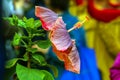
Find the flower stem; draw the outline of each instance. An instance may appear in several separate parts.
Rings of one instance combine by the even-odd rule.
[[[31,63],[30,58],[30,54],[28,52],[27,56],[28,54],[28,58],[27,67],[30,68],[30,63],[31,65],[30,61]]]

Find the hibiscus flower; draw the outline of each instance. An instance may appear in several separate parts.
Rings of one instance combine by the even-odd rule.
[[[58,15],[51,10],[43,7],[36,6],[35,9],[35,15],[41,20],[43,29],[47,30],[48,32],[49,30],[49,37],[52,44],[53,50],[57,56],[61,61],[64,61],[65,67],[65,69],[76,73],[80,73],[80,60],[79,53],[77,49],[75,44],[75,40],[73,40],[71,39],[69,33],[67,33],[75,29],[80,27],[87,19],[88,21],[88,17],[86,17],[86,19],[81,23],[79,22],[74,25],[73,28],[69,29],[71,30],[66,30],[66,25],[62,19],[62,17],[58,17]]]

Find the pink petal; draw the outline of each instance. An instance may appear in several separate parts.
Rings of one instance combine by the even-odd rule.
[[[57,56],[61,61],[64,61],[65,67],[65,69],[79,74],[80,72],[80,60],[78,51],[75,45],[75,43],[73,40],[72,47],[69,48],[65,51],[61,51],[57,50],[55,46],[53,44],[53,50]]]
[[[72,48],[72,46],[67,49],[68,50],[63,51],[57,50],[57,48],[52,44],[53,49],[53,53],[54,51],[55,53],[59,59],[59,60],[64,61],[66,60],[64,60],[65,54],[71,53],[70,52]]]
[[[46,30],[50,30],[53,26],[53,25],[58,17],[58,15],[51,10],[44,7],[36,6],[35,9],[35,15],[40,18],[40,19],[42,23],[42,27]]]
[[[65,62],[65,66],[66,70],[73,71],[71,72],[79,73],[80,71],[80,63],[79,54],[75,45],[75,42],[71,40],[71,39],[68,32],[67,31],[65,27],[66,27],[66,26],[61,17],[59,17],[56,21],[53,28],[51,29],[50,34],[50,39],[53,45],[53,50],[56,54],[59,59]]]
[[[80,73],[80,60],[79,53],[75,45],[75,42],[73,40],[73,45],[71,50],[69,54],[66,54],[65,63],[65,69],[76,73]]]
[[[51,41],[57,49],[57,50],[64,51],[68,49],[72,44],[72,41],[69,35],[69,34],[66,29],[66,25],[63,21],[61,17],[59,17],[56,21],[52,29],[51,30],[50,35],[50,39]]]

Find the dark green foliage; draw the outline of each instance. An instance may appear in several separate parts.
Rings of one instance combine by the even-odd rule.
[[[38,52],[37,48],[33,48],[33,45],[38,45],[38,47],[44,49],[48,48],[51,44],[49,40],[50,39],[44,40],[38,40],[33,42],[32,39],[36,36],[42,37],[47,34],[43,33],[44,30],[40,30],[37,28],[41,27],[41,23],[40,20],[34,20],[33,18],[27,19],[25,16],[23,19],[19,19],[18,17],[14,15],[13,17],[3,18],[6,20],[11,24],[9,25],[11,25],[18,28],[19,31],[17,33],[16,32],[12,41],[12,45],[15,46],[19,47],[23,47],[27,50],[26,51],[23,56],[22,58],[14,58],[7,61],[5,67],[9,69],[16,66],[16,70],[17,78],[20,80],[54,80],[54,79],[51,73],[50,74],[47,70],[37,69],[37,66],[36,69],[32,69],[34,64],[36,64],[43,67],[47,67],[51,68],[51,70],[53,71],[55,78],[58,74],[58,71],[55,66],[48,64],[47,65],[46,59],[41,55],[43,55],[42,53],[40,54],[35,53]],[[23,29],[27,31],[28,35],[25,35],[25,32],[24,34]],[[25,65],[21,64],[21,62],[25,62],[27,64]]]

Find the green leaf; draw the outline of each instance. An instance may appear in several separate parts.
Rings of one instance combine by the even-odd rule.
[[[12,15],[12,16],[14,20],[18,20],[18,17],[16,15]]]
[[[30,28],[34,28],[34,19],[32,18],[28,19],[26,22],[26,26]]]
[[[28,54],[29,53],[25,53],[23,57],[24,57],[25,60],[28,60],[29,59]]]
[[[12,18],[13,18],[13,22],[15,25],[15,27],[18,23],[18,19],[19,20],[17,16],[15,15],[13,15]]]
[[[37,28],[41,26],[41,24],[40,20],[35,20],[34,23],[34,27]]]
[[[14,66],[18,60],[27,61],[26,59],[20,58],[14,58],[12,59],[11,59],[7,61],[6,60],[5,68],[10,68]]]
[[[41,73],[42,71],[45,75],[44,79],[42,80],[54,80],[53,76],[52,76],[50,72],[49,74],[49,72],[45,70],[41,70]]]
[[[41,40],[36,43],[40,48],[41,48],[45,49],[51,46],[50,40]]]
[[[41,70],[27,68],[19,64],[17,64],[16,71],[17,75],[19,79],[20,80],[44,80],[44,79],[46,75],[44,72],[40,71]]]
[[[24,21],[20,20],[18,20],[18,26],[21,27],[26,28],[26,25]]]
[[[14,21],[12,17],[4,17],[3,19],[9,22],[11,24],[9,25],[15,26],[15,25]]]
[[[14,66],[19,59],[17,58],[13,58],[15,59],[8,60],[5,65],[5,68],[10,68]]]
[[[23,17],[23,21],[26,22],[27,20],[27,18],[25,17]]]
[[[47,64],[46,66],[50,68],[52,71],[55,77],[58,77],[58,69],[53,65]]]
[[[37,48],[29,48],[26,50],[30,52],[33,53],[37,52]]]
[[[15,15],[11,16],[13,17],[4,17],[3,19],[8,21],[10,24],[10,25],[15,26],[16,25],[18,21],[18,17]]]
[[[14,46],[19,45],[21,39],[21,35],[17,33],[15,33],[15,35],[12,43],[14,44],[12,45],[16,45]]]
[[[39,62],[41,66],[44,66],[48,63],[46,62],[44,57],[38,54],[33,54],[32,56],[35,60]]]

